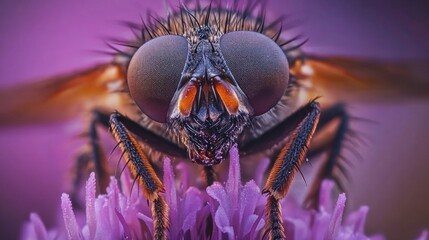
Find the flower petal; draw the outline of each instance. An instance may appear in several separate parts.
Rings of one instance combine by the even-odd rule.
[[[262,196],[259,188],[253,180],[250,181],[244,186],[240,194],[240,210],[239,208],[240,224],[244,221],[250,216],[254,214],[256,207],[259,201],[259,198]],[[246,231],[245,234],[247,233]]]
[[[88,227],[89,239],[93,239],[95,235],[96,231],[96,220],[95,209],[96,189],[96,184],[95,173],[91,172],[90,176],[86,184],[86,218],[87,225]]]
[[[37,213],[31,213],[30,216],[30,222],[27,227],[27,236],[23,239],[28,239],[45,240],[49,239],[48,234],[48,233],[45,226]]]
[[[63,193],[61,197],[61,205],[63,217],[64,222],[67,234],[67,238],[71,240],[80,239],[82,239],[82,237],[79,226],[78,225],[72,208],[72,204],[68,194],[64,193]]]
[[[227,193],[224,187],[219,183],[215,182],[215,183],[208,187],[207,188],[206,190],[207,194],[218,202],[220,206],[218,207],[224,208],[227,213],[229,213],[228,218],[230,217],[232,218],[233,213],[231,209],[230,202],[230,197]]]
[[[203,201],[201,197],[201,192],[197,189],[193,187],[191,187],[186,192],[182,201],[180,206],[181,212],[182,226],[182,230],[185,232],[190,229],[194,228],[196,224],[197,212],[202,209],[203,205]]]
[[[326,211],[322,211],[318,212],[314,210],[311,210],[313,215],[314,220],[312,225],[311,226],[311,235],[309,239],[320,240],[324,239],[324,236],[327,231],[331,217]]]
[[[325,239],[328,240],[333,240],[337,238],[341,225],[343,212],[344,212],[346,197],[344,193],[343,193],[339,195],[335,208],[330,221],[327,232],[325,234]]]
[[[350,214],[348,217],[346,221],[346,225],[353,227],[353,233],[355,234],[360,233],[364,233],[364,229],[367,215],[369,208],[366,206],[361,206],[359,210]]]
[[[255,230],[256,232],[263,228],[265,221],[261,219],[256,225],[255,227],[254,224],[259,218],[259,215],[253,214],[252,214],[245,218],[243,222],[241,222],[241,225],[244,225],[241,235],[244,236],[248,234],[253,229],[251,228],[255,228]]]
[[[228,179],[226,183],[226,190],[229,196],[230,200],[231,208],[230,208],[233,212],[236,208],[237,210],[238,202],[238,196],[241,185],[241,179],[240,168],[238,151],[237,144],[235,144],[230,150],[230,161]]]
[[[105,204],[106,212],[108,216],[106,220],[111,229],[110,230],[110,235],[113,236],[121,236],[120,222],[116,214],[116,210],[120,208],[120,202],[119,198],[120,192],[118,184],[117,179],[113,177],[110,177],[110,183],[108,188],[107,189],[107,201]]]
[[[171,161],[168,157],[164,159],[164,164],[163,169],[164,173],[163,178],[164,186],[166,193],[165,195],[166,201],[169,207],[169,214],[170,222],[175,223],[170,225],[170,236],[176,237],[181,226],[179,226],[178,221],[179,223],[178,214],[178,208],[177,195],[174,176],[173,170],[171,165]]]
[[[229,220],[228,215],[222,207],[219,207],[216,212],[215,215],[215,222],[219,229],[223,232],[227,232],[227,228],[232,226]]]
[[[332,203],[332,199],[331,195],[334,187],[334,182],[331,180],[323,180],[321,184],[320,190],[319,201],[319,208],[321,211],[332,212],[333,208],[332,210],[333,205]]]
[[[127,223],[126,222],[124,217],[120,212],[115,209],[115,212],[124,230],[123,237],[123,239],[131,239],[131,233]]]
[[[94,239],[112,239],[113,236],[112,236],[110,220],[109,213],[108,200],[106,196],[102,195],[97,198],[95,205],[96,207],[97,229],[96,234]]]

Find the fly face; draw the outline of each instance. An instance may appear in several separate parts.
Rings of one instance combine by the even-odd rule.
[[[221,27],[210,20],[210,13],[206,13],[206,24],[202,27],[196,18],[191,21],[195,27],[190,27],[182,36],[176,35],[166,35],[155,38],[144,44],[134,55],[130,62],[128,70],[128,83],[131,96],[142,111],[155,121],[168,123],[170,128],[187,148],[189,158],[194,162],[207,166],[215,165],[224,160],[229,150],[245,127],[249,126],[253,116],[263,114],[275,106],[286,90],[289,76],[287,59],[281,48],[271,39],[260,33],[249,31],[235,31],[225,33]]]

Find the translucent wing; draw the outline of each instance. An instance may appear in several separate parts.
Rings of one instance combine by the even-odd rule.
[[[48,122],[64,120],[80,116],[95,108],[101,109],[109,111],[118,110],[127,102],[128,95],[123,93],[125,86],[125,75],[124,77],[122,66],[113,64],[103,64],[67,75],[43,80],[13,88],[0,90],[0,125]]]
[[[382,101],[387,100],[391,101],[397,98],[414,98],[429,97],[429,62],[386,62],[362,58],[342,57],[326,57],[307,55],[304,61],[299,60],[290,71],[297,77],[299,84],[306,93],[306,96],[311,99],[320,96],[322,102],[348,101]]]

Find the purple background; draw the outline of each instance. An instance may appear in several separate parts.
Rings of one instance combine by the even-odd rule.
[[[391,239],[410,239],[417,236],[422,228],[429,228],[429,194],[427,188],[429,181],[429,153],[427,139],[429,130],[426,124],[429,117],[429,106],[428,102],[408,100],[404,103],[352,105],[352,114],[375,120],[380,124],[353,123],[355,127],[364,132],[369,139],[368,146],[358,147],[365,161],[355,163],[356,167],[352,170],[348,206],[351,210],[365,204],[370,205],[369,220],[366,227],[369,232],[383,232]],[[144,14],[147,8],[162,9],[162,5],[140,1],[101,0],[45,1],[30,0],[22,1],[2,0],[0,4],[0,87],[9,86],[91,65],[107,59],[90,51],[106,49],[102,37],[113,36],[128,38],[132,35],[129,30],[116,24],[117,20],[139,21],[139,13]],[[334,0],[321,1],[313,0],[278,0],[269,2],[269,11],[274,15],[285,14],[302,21],[299,28],[310,40],[304,49],[317,53],[371,56],[386,59],[429,58],[429,9],[423,1],[399,1],[377,0],[354,1]],[[61,192],[66,189],[67,173],[72,163],[74,154],[82,142],[77,139],[74,124],[63,124],[0,129],[0,236],[5,239],[16,238],[21,223],[27,219],[31,211],[38,212],[49,228],[53,226]]]

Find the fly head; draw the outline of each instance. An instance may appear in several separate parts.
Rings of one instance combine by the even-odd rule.
[[[155,121],[169,124],[170,128],[187,148],[190,159],[196,163],[208,166],[217,164],[224,160],[229,150],[245,127],[249,126],[253,116],[261,115],[267,112],[276,105],[285,93],[288,83],[289,75],[288,64],[285,54],[275,41],[259,32],[249,31],[225,31],[215,20],[211,21],[210,15],[205,25],[195,24],[180,35],[169,34],[155,38],[143,44],[133,56],[129,64],[127,77],[130,93],[135,102],[146,115]]]

